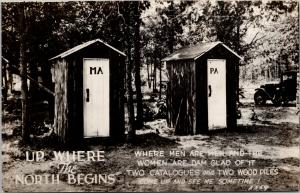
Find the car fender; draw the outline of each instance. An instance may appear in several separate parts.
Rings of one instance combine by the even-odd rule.
[[[265,92],[267,91],[263,88],[256,88],[255,91],[255,93],[259,92],[263,92],[269,99],[273,98],[267,93],[269,92]]]

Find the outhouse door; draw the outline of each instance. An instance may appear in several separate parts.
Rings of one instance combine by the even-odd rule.
[[[226,60],[224,59],[208,59],[207,64],[207,80],[208,86],[207,84],[208,104],[208,130],[214,130],[218,129],[225,128],[227,127],[226,96]]]
[[[84,137],[109,137],[109,60],[107,59],[94,58],[90,59],[83,59],[83,98],[84,132]]]

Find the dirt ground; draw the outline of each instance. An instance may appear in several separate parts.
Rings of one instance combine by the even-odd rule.
[[[203,135],[187,136],[174,136],[172,128],[168,128],[165,120],[160,119],[145,123],[144,129],[137,131],[136,145],[123,144],[110,146],[102,144],[89,144],[89,151],[105,150],[106,162],[72,162],[78,166],[77,173],[113,174],[119,178],[113,185],[94,184],[72,185],[68,184],[66,178],[62,176],[59,184],[45,184],[21,185],[15,183],[15,175],[20,174],[54,174],[58,172],[53,165],[57,164],[51,153],[53,149],[36,145],[32,147],[20,147],[18,134],[13,133],[13,129],[20,127],[19,117],[15,117],[4,113],[4,119],[2,133],[3,187],[4,192],[40,192],[45,191],[49,192],[70,191],[175,191],[298,191],[300,178],[299,151],[299,115],[296,114],[297,110],[294,104],[283,107],[275,107],[270,104],[260,107],[254,107],[252,98],[254,90],[251,86],[245,89],[245,98],[241,100],[242,104],[241,108],[242,116],[238,121],[238,128],[234,131],[219,131]],[[148,175],[150,171],[162,169],[169,170],[197,170],[201,171],[209,169],[218,170],[231,169],[236,170],[240,168],[264,169],[277,168],[278,174],[271,174],[247,176],[239,176],[236,172],[232,175],[201,175],[194,177],[189,175],[183,176]],[[220,161],[229,159],[232,163],[238,160],[255,160],[255,164],[248,167],[244,165],[240,167],[233,164],[228,167],[221,165],[173,165],[161,166],[157,165],[145,166],[138,166],[137,160],[158,160],[162,159],[171,162],[175,160],[191,160],[195,158],[189,154],[193,151],[201,151],[204,156],[196,158],[209,161],[214,160]],[[168,152],[174,150],[178,150],[187,153],[179,157],[167,154],[163,157],[135,157],[135,151],[150,151],[152,150]],[[25,150],[44,150],[47,160],[39,162],[25,162]],[[238,178],[252,178],[256,181],[252,185],[246,184],[239,184],[221,183],[220,179],[235,179]],[[232,150],[242,150],[246,152],[261,152],[252,156],[211,154],[218,152],[228,152]],[[129,175],[128,170],[143,170],[147,175],[134,176]],[[204,183],[204,179],[213,179],[213,184]],[[155,182],[160,182],[169,178],[171,182],[164,184]],[[255,120],[251,120],[253,109],[257,116]],[[173,183],[177,179],[182,179],[183,183]],[[189,179],[195,179],[195,183],[189,183]]]

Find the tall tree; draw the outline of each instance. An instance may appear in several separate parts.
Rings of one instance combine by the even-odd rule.
[[[131,41],[132,39],[130,35],[131,35],[131,27],[130,27],[132,20],[131,21],[131,16],[132,12],[129,6],[124,6],[125,10],[124,11],[124,15],[123,15],[125,23],[124,27],[125,29],[125,37],[126,57],[126,64],[127,68],[126,71],[127,77],[126,75],[127,95],[127,103],[128,121],[129,119],[128,128],[128,132],[127,141],[131,143],[135,141],[135,137],[136,131],[135,133],[136,128],[134,122],[135,122],[134,111],[133,98],[132,77],[133,68],[132,55],[132,45]]]
[[[28,96],[27,75],[27,64],[25,59],[26,45],[27,30],[26,19],[26,4],[21,2],[18,6],[19,22],[19,28],[18,28],[20,39],[20,53],[19,57],[21,81],[21,87],[22,107],[22,137],[23,143],[27,144],[29,141],[30,132],[28,122]]]
[[[140,33],[141,17],[140,19],[141,13],[140,9],[141,11],[140,2],[135,0],[134,5],[133,17],[134,23],[134,57],[135,75],[135,79],[136,95],[137,107],[137,111],[136,124],[137,128],[141,128],[143,125],[143,103],[142,99],[143,97],[141,89],[141,81],[140,68],[141,64],[140,53],[141,46],[140,45]]]
[[[2,59],[1,65],[2,63],[2,77],[1,82],[3,90],[2,91],[3,102],[5,103],[7,102],[8,86],[7,70],[7,65],[6,58],[5,60],[2,56],[1,61]]]

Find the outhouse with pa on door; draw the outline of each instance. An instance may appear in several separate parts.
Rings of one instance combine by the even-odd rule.
[[[239,55],[223,43],[219,42],[213,42],[198,44],[194,46],[181,49],[175,52],[162,60],[166,62],[167,71],[169,80],[167,86],[167,121],[169,126],[175,128],[175,133],[180,135],[191,134],[196,134],[224,128],[230,129],[236,127],[236,102],[238,95],[238,70],[239,60],[242,59]]]
[[[125,130],[124,123],[124,82],[125,60],[125,54],[117,49],[98,39],[79,45],[56,56],[50,59],[52,63],[52,77],[55,84],[54,92],[55,96],[54,131],[63,143],[73,144],[77,144],[85,138],[96,137],[109,137],[117,139],[123,139]]]

